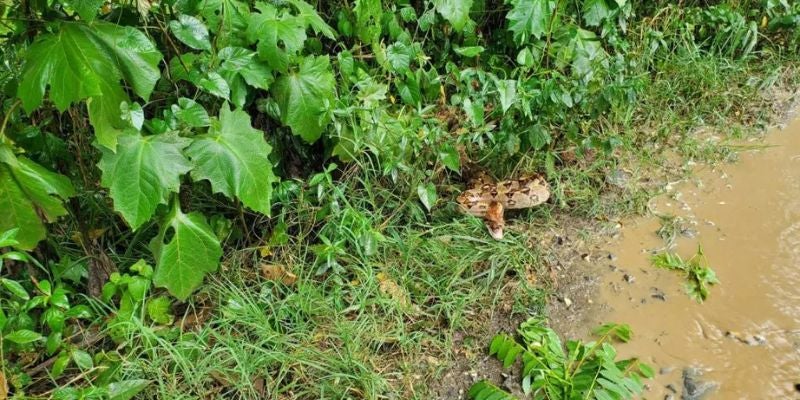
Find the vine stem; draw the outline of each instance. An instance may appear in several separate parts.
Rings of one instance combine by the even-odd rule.
[[[0,126],[0,142],[4,142],[8,139],[5,135],[5,131],[10,117],[18,106],[21,104],[21,100],[17,99],[12,105],[4,117],[1,125]]]

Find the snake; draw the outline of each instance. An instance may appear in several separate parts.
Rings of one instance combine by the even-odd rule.
[[[504,212],[509,209],[522,209],[534,207],[547,201],[550,196],[550,190],[547,181],[539,175],[529,175],[518,178],[495,182],[486,172],[481,172],[471,179],[467,189],[458,195],[457,200],[460,209],[463,213],[483,218],[492,238],[500,241],[504,235],[503,229],[505,225]]]

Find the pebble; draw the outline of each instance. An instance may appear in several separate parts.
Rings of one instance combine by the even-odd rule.
[[[623,277],[625,281],[629,284],[631,284],[635,282],[635,277],[629,274],[624,274]]]
[[[566,297],[563,300],[567,308],[569,308],[571,307],[573,303],[572,300]]]

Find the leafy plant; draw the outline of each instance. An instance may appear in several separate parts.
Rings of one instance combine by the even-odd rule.
[[[664,269],[683,272],[686,280],[686,290],[688,295],[700,303],[707,299],[710,287],[720,282],[715,273],[710,267],[700,245],[698,245],[697,252],[688,260],[684,260],[677,254],[669,252],[665,252],[652,256],[651,261],[654,266]]]
[[[532,318],[520,325],[518,333],[521,337],[521,342],[506,334],[499,334],[494,337],[488,351],[502,362],[504,368],[510,368],[518,359],[522,359],[522,389],[525,394],[531,394],[538,399],[631,399],[643,391],[642,379],[653,377],[653,369],[636,359],[616,360],[616,352],[610,342],[614,340],[629,341],[632,333],[627,325],[606,323],[594,331],[600,338],[595,342],[584,343],[571,340],[564,346],[556,333],[545,325],[542,319]],[[514,399],[511,395],[484,381],[480,381],[471,387],[469,394],[471,399]]]
[[[74,337],[83,335],[85,328],[84,323],[93,321],[97,316],[89,305],[80,302],[82,298],[73,291],[72,283],[80,279],[80,274],[56,267],[53,271],[61,271],[52,280],[38,279],[29,275],[27,280],[12,279],[4,260],[33,264],[38,267],[43,267],[26,253],[10,251],[0,254],[0,284],[3,289],[0,293],[0,373],[3,379],[0,394],[5,395],[5,382],[9,383],[20,395],[24,397],[25,389],[32,379],[30,371],[48,370],[50,379],[60,379],[71,366],[88,375],[102,357],[93,357],[81,343],[72,341]],[[129,399],[145,388],[150,381],[140,379],[121,381],[113,381],[113,369],[111,374],[98,377],[96,386],[89,388],[70,387],[66,385],[54,393],[55,398],[73,398],[100,396],[111,399]],[[0,249],[19,244],[16,240],[17,230],[0,233]],[[23,366],[37,361],[41,363],[24,369]],[[83,343],[93,343],[93,339],[85,339]],[[75,397],[63,397],[69,393]]]

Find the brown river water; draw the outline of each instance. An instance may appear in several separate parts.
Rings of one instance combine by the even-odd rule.
[[[696,385],[696,394],[708,389],[704,399],[800,399],[800,391],[794,386],[800,384],[800,118],[781,129],[768,134],[764,143],[769,148],[743,152],[736,164],[699,168],[693,179],[672,185],[666,194],[651,201],[651,208],[656,214],[680,216],[683,220],[683,234],[679,235],[671,249],[686,259],[691,258],[699,243],[721,282],[711,288],[709,298],[700,305],[686,295],[683,277],[677,272],[657,269],[650,265],[649,256],[665,248],[666,242],[655,234],[661,223],[657,217],[645,218],[628,223],[622,230],[622,237],[607,249],[616,256],[604,274],[598,302],[609,306],[590,318],[593,325],[608,321],[630,324],[634,333],[633,341],[617,346],[621,356],[637,357],[655,367],[657,376],[649,381],[645,399],[681,399],[689,390],[684,385]],[[692,369],[689,380],[683,376],[688,369]]]

